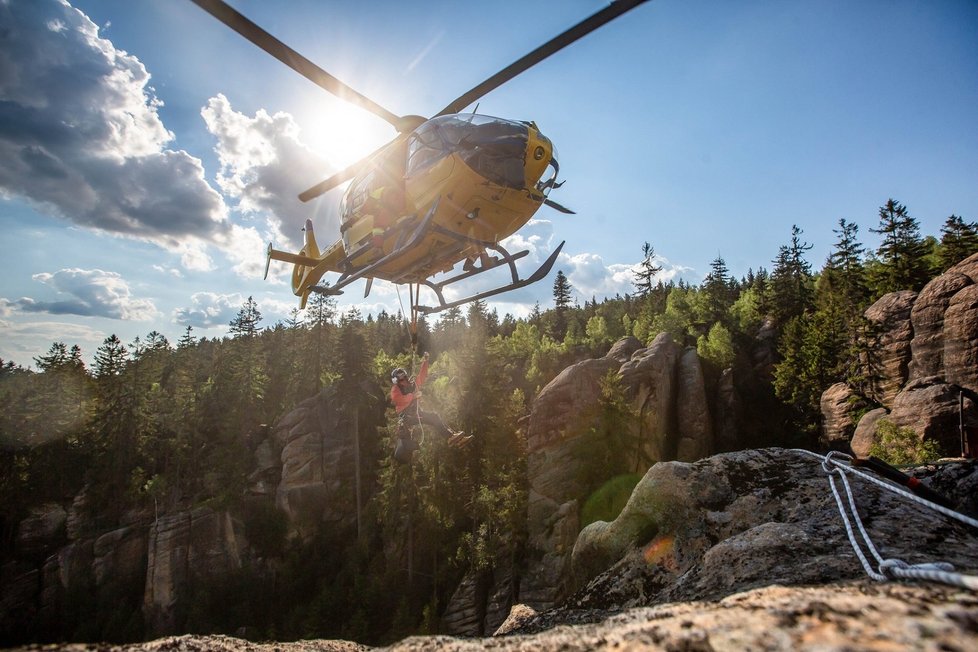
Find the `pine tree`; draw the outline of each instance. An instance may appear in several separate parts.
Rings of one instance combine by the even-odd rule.
[[[64,342],[53,342],[46,355],[38,356],[33,359],[41,372],[51,371],[59,368],[68,363],[70,358],[67,346]]]
[[[942,235],[940,243],[939,258],[942,271],[947,269],[978,251],[978,222],[965,222],[963,218],[956,215],[951,215],[947,219],[941,230]]]
[[[257,305],[252,296],[250,296],[239,310],[235,318],[231,320],[229,331],[233,337],[243,336],[248,337],[254,337],[258,332],[258,325],[262,317]]]
[[[920,235],[918,222],[908,214],[906,207],[890,198],[879,211],[880,227],[870,231],[880,234],[883,239],[876,252],[876,264],[873,270],[872,280],[877,297],[898,290],[919,290],[931,278],[927,258],[928,250],[925,242]]]
[[[126,362],[128,352],[126,348],[114,333],[104,340],[102,345],[96,350],[94,372],[96,378],[103,381],[119,376],[122,372]]]
[[[779,323],[783,325],[793,318],[801,315],[812,307],[812,298],[813,294],[811,268],[810,264],[804,258],[804,252],[812,248],[810,244],[802,242],[800,236],[802,232],[798,225],[793,225],[790,245],[781,246],[768,283],[768,292],[770,299],[770,311]]]
[[[568,327],[568,310],[572,302],[572,287],[563,272],[559,270],[556,275],[553,287],[553,292],[555,307],[555,311],[553,325],[553,337],[558,341],[563,341],[566,335]]]
[[[300,379],[297,384],[297,389],[306,392],[318,392],[322,387],[324,373],[329,367],[330,344],[335,328],[334,321],[337,314],[335,297],[317,293],[311,297],[306,309],[308,335],[305,341],[304,354],[300,360]]]
[[[192,334],[193,329],[191,325],[187,325],[184,333],[178,341],[178,349],[186,349],[195,345],[197,339]]]
[[[840,218],[839,229],[833,231],[838,238],[822,272],[819,283],[817,301],[820,309],[839,313],[842,320],[841,328],[849,334],[849,339],[854,341],[856,324],[862,317],[870,298],[866,269],[863,263],[864,249],[857,239],[858,225]]]
[[[572,304],[572,287],[563,272],[559,270],[556,275],[553,287],[553,293],[555,306],[557,310],[565,310]]]
[[[709,324],[728,321],[728,311],[733,302],[733,293],[731,287],[731,281],[726,263],[720,254],[711,262],[711,272],[705,277],[702,288],[707,304],[707,320]]]
[[[655,264],[653,261],[655,255],[654,250],[650,243],[646,241],[642,246],[643,259],[638,268],[634,273],[635,280],[633,282],[639,297],[644,299],[649,297],[654,290],[653,279],[662,270],[661,266]]]

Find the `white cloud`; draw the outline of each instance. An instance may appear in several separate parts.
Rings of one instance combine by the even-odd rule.
[[[196,242],[185,242],[176,250],[180,253],[181,259],[181,264],[185,269],[195,271],[210,271],[214,269],[213,262],[202,243]]]
[[[60,270],[54,273],[41,273],[33,275],[33,279],[49,286],[57,292],[57,299],[53,301],[40,301],[26,296],[7,304],[12,305],[22,312],[105,317],[115,319],[142,321],[152,319],[159,314],[151,300],[132,298],[129,286],[119,274],[96,269],[85,270],[75,268]]]
[[[13,360],[18,363],[27,366],[32,359],[46,353],[52,342],[60,341],[79,345],[84,351],[93,352],[102,343],[106,336],[104,331],[84,325],[61,322],[32,321],[27,323],[0,321],[0,356],[5,360]]]
[[[214,241],[226,223],[224,201],[205,181],[201,162],[187,153],[164,148],[173,136],[164,126],[157,112],[161,105],[147,85],[150,75],[141,62],[98,35],[98,28],[86,15],[64,3],[46,1],[0,4],[0,24],[4,25],[4,46],[0,56],[0,195],[21,198],[45,207],[75,224],[119,235],[149,240],[174,251],[192,241]]]
[[[232,268],[236,274],[244,278],[251,278],[260,279],[264,276],[266,256],[266,240],[255,227],[245,227],[234,225],[231,230],[228,237],[228,245],[225,249],[225,254],[234,264]],[[281,265],[275,265],[274,275],[271,266],[269,270],[269,278],[278,279],[280,275],[287,271],[291,274],[291,265],[286,269]]]
[[[152,268],[160,273],[179,278],[183,278],[183,273],[180,269],[157,264],[153,264]]]
[[[184,326],[188,325],[205,329],[220,326],[227,326],[236,315],[243,304],[245,299],[239,293],[229,294],[220,294],[209,292],[198,292],[191,296],[192,305],[188,307],[177,309],[174,314],[174,321]]]
[[[313,217],[318,205],[301,203],[296,197],[321,175],[328,175],[331,166],[299,140],[299,128],[291,115],[282,112],[271,115],[260,109],[253,118],[233,110],[226,96],[218,95],[209,100],[201,113],[209,130],[219,140],[215,149],[222,165],[216,181],[226,195],[238,201],[238,207],[243,211],[262,218],[266,221],[264,236],[283,236],[297,248],[301,243],[301,230],[307,218]],[[329,206],[326,233],[338,230],[338,224],[335,207]]]

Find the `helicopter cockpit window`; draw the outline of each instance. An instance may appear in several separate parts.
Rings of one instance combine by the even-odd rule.
[[[471,168],[489,180],[503,186],[519,189],[523,188],[525,156],[528,136],[528,130],[526,124],[475,114],[441,116],[428,121],[418,128],[410,137],[408,143],[406,173],[408,177],[418,174],[436,163],[443,158],[457,152],[462,160]]]

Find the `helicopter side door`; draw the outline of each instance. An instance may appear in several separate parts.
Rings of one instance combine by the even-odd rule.
[[[358,249],[372,239],[382,238],[384,233],[394,225],[399,218],[410,212],[406,202],[404,190],[404,170],[406,145],[403,141],[394,143],[379,154],[367,171],[354,179],[345,193],[340,207],[341,217],[341,233],[345,249],[349,253]]]

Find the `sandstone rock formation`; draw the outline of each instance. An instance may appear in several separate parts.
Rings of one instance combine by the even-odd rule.
[[[226,512],[216,512],[208,508],[199,508],[194,510],[175,513],[161,518],[149,529],[148,561],[145,567],[146,580],[143,609],[149,631],[154,635],[177,632],[182,625],[177,616],[178,606],[194,582],[210,576],[223,574],[240,567],[246,546],[241,523]]]
[[[582,611],[555,615],[552,621],[534,617],[528,608],[523,617],[537,626],[490,639],[455,638],[447,636],[410,637],[383,649],[392,652],[432,651],[475,652],[488,649],[501,651],[586,652],[597,649],[684,650],[763,650],[793,652],[800,650],[966,650],[978,647],[978,637],[974,625],[978,601],[973,594],[937,586],[870,583],[866,581],[813,587],[772,586],[735,594],[716,602],[686,602],[626,610],[615,614]],[[98,647],[105,652],[194,652],[202,649],[217,652],[362,652],[376,648],[338,640],[311,640],[288,643],[257,643],[225,636],[178,636],[142,644]],[[68,645],[59,648],[64,652],[88,652],[90,646]]]
[[[337,394],[335,388],[329,387],[316,396],[304,401],[279,421],[272,430],[271,440],[280,454],[280,480],[276,490],[276,505],[287,514],[294,527],[301,532],[313,529],[317,523],[328,522],[338,526],[348,525],[356,521],[356,485],[353,470],[355,466],[355,441],[351,433],[353,429],[343,415],[344,411],[336,409]]]
[[[914,303],[911,313],[911,323],[913,335],[911,342],[911,352],[912,358],[909,369],[911,379],[944,374],[944,339],[943,330],[946,312],[953,296],[967,286],[972,284],[971,279],[964,274],[948,271],[930,282],[923,288]]]
[[[872,397],[879,404],[889,407],[893,399],[907,380],[911,355],[912,326],[910,320],[911,308],[918,293],[908,290],[886,294],[866,310],[865,316],[874,326],[879,338],[876,348],[878,359],[878,378],[873,380]]]
[[[944,354],[945,376],[949,382],[974,390],[978,389],[978,285],[970,285],[953,296],[945,314],[944,337]]]
[[[961,452],[959,421],[967,428],[978,428],[978,254],[974,254],[929,282],[918,294],[906,291],[887,294],[867,310],[866,317],[878,327],[880,338],[877,349],[880,377],[867,398],[869,404],[853,408],[860,411],[874,403],[886,410],[882,413],[874,409],[865,413],[855,429],[851,431],[847,419],[852,410],[843,410],[842,400],[847,390],[840,386],[831,386],[822,395],[823,443],[840,442],[851,432],[853,450],[861,455],[867,454],[874,441],[875,426],[880,418],[914,429],[919,436],[938,442],[946,455],[955,455]],[[855,403],[860,399],[849,389],[848,401]]]
[[[859,457],[868,457],[871,449],[876,440],[876,428],[879,421],[887,416],[888,412],[885,408],[876,408],[865,413],[856,426],[850,445],[852,452]]]
[[[978,593],[921,581],[880,583],[868,580],[851,548],[818,458],[780,448],[720,454],[694,463],[663,462],[650,469],[626,508],[614,523],[593,524],[582,532],[575,549],[575,568],[582,580],[595,577],[563,606],[541,612],[518,603],[493,638],[409,637],[384,650],[555,650],[630,649],[671,650],[749,649],[786,650],[857,649],[863,650],[928,649],[966,650],[978,646]],[[866,527],[882,555],[912,563],[947,560],[963,573],[978,572],[978,535],[969,527],[936,514],[858,478],[852,480],[856,501]],[[115,651],[202,650],[253,652],[374,649],[341,640],[259,644],[223,636],[182,636],[141,644],[99,647]],[[913,472],[925,483],[949,496],[958,509],[978,517],[978,462],[924,466]],[[475,583],[462,583],[461,592],[479,592]],[[67,645],[65,652],[81,652],[89,646]]]
[[[820,404],[823,421],[821,442],[828,448],[844,448],[853,437],[856,425],[852,416],[854,411],[865,408],[867,404],[866,400],[859,396],[854,390],[844,383],[835,383],[822,393]]]
[[[966,423],[978,422],[978,408],[970,398],[960,398],[960,388],[943,382],[940,377],[932,376],[914,380],[907,384],[894,400],[891,411],[886,418],[899,427],[908,427],[914,430],[921,438],[937,442],[943,451],[960,451],[959,419],[963,418]]]
[[[583,491],[579,480],[581,459],[576,453],[579,440],[598,420],[598,398],[600,394],[600,380],[609,370],[617,370],[620,365],[615,359],[603,358],[579,362],[565,370],[545,387],[533,403],[527,433],[527,461],[529,485],[528,530],[529,545],[538,552],[521,590],[521,599],[542,608],[550,607],[565,594],[569,554],[579,529],[578,514],[578,499]]]
[[[634,392],[633,404],[640,419],[640,433],[647,458],[651,460],[672,459],[676,453],[675,435],[678,431],[675,396],[677,365],[682,350],[667,333],[662,333],[655,338],[648,348],[637,350],[629,361],[621,366],[620,371],[624,385]]]
[[[617,371],[638,417],[638,431],[631,434],[640,441],[646,460],[684,459],[692,461],[714,452],[714,427],[710,406],[716,402],[715,397],[708,395],[702,367],[694,348],[683,350],[666,333],[657,336],[647,348],[636,348],[637,339],[627,338],[615,344],[607,356],[578,363],[565,370],[543,389],[533,404],[527,432],[529,495],[528,520],[531,560],[520,584],[519,600],[537,609],[550,608],[568,595],[569,557],[579,530],[579,500],[585,497],[580,481],[582,460],[579,452],[580,438],[599,422],[600,380],[610,371]],[[729,414],[736,409],[731,403],[725,408]],[[491,628],[463,632],[473,634]],[[622,363],[628,350],[632,355]],[[728,432],[728,440],[736,436]]]
[[[675,458],[684,461],[694,461],[711,454],[714,450],[713,427],[701,361],[694,348],[687,348],[680,357],[677,373],[677,394],[674,400],[677,407],[678,435]],[[672,459],[670,458],[653,458],[657,459]]]
[[[122,515],[115,523],[99,526],[88,512],[89,502],[87,489],[78,494],[67,508],[56,503],[39,506],[17,525],[13,557],[0,567],[0,633],[14,631],[25,621],[35,627],[58,622],[66,609],[77,609],[77,601],[121,599],[132,602],[133,616],[149,636],[181,632],[186,616],[185,599],[198,583],[241,567],[251,553],[241,520],[228,511],[203,507],[176,509],[156,515],[150,510],[135,510]],[[249,494],[253,500],[276,501],[292,522],[293,532],[301,537],[304,525],[323,521],[345,529],[355,524],[354,439],[336,407],[335,392],[330,388],[296,407],[255,443]],[[500,623],[506,614],[494,616]],[[496,608],[508,611],[509,604]]]

